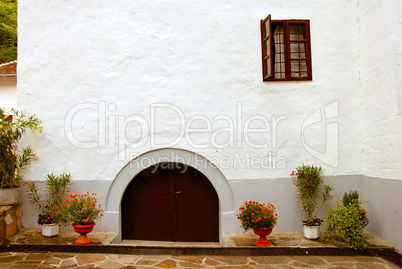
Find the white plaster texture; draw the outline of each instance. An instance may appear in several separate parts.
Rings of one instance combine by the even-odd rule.
[[[402,127],[400,120],[401,111],[400,106],[402,98],[401,69],[402,28],[401,23],[402,5],[400,1],[370,1],[359,4],[358,9],[360,48],[359,56],[360,66],[360,82],[362,117],[363,121],[362,132],[363,174],[371,176],[394,178],[400,179],[402,174]]]
[[[362,159],[360,139],[362,120],[354,111],[360,106],[358,53],[359,49],[358,28],[356,21],[356,3],[347,1],[337,1],[322,5],[320,1],[312,1],[307,4],[299,1],[286,1],[286,9],[277,1],[213,1],[191,2],[145,1],[128,2],[88,1],[84,5],[77,1],[51,1],[39,0],[33,5],[28,1],[21,1],[19,9],[19,80],[18,105],[40,117],[44,123],[44,132],[40,138],[27,138],[23,143],[32,145],[38,152],[39,160],[25,174],[30,178],[44,176],[50,168],[73,173],[76,179],[113,180],[122,167],[136,156],[157,148],[174,147],[193,151],[214,162],[228,179],[274,178],[287,176],[301,162],[322,165],[328,175],[357,174],[362,173]],[[276,19],[311,19],[313,78],[312,82],[263,83],[261,77],[261,54],[259,21],[269,13]],[[302,125],[312,114],[337,101],[338,109],[336,118],[322,120],[308,126]],[[337,122],[339,131],[332,137],[326,136],[326,123]],[[326,145],[331,145],[330,165],[325,158],[313,156],[306,148],[312,148],[316,154],[326,155]],[[340,16],[335,10],[341,10],[342,24],[338,24]]]
[[[11,107],[16,108],[17,100],[17,80],[16,76],[0,76],[0,107],[6,107],[10,108]]]
[[[101,189],[106,203],[107,194],[120,171],[136,157],[158,149],[175,148],[193,152],[213,162],[228,181],[233,193],[235,210],[247,199],[268,201],[276,204],[282,217],[277,225],[280,232],[301,229],[289,173],[302,163],[322,166],[326,176],[334,176],[332,181],[339,189],[339,194],[359,186],[363,179],[377,181],[384,177],[395,179],[398,185],[402,182],[401,125],[398,121],[401,114],[400,59],[402,10],[400,0],[376,1],[343,0],[331,1],[263,0],[241,1],[220,0],[190,1],[105,1],[19,0],[18,107],[37,114],[44,122],[44,133],[25,137],[21,145],[31,145],[38,153],[38,159],[23,173],[27,180],[42,180],[47,173],[69,172],[73,174],[75,186],[85,192],[90,188]],[[309,82],[262,82],[261,69],[260,20],[269,14],[275,19],[310,19],[313,79]],[[117,212],[112,209],[100,229],[114,230]],[[226,213],[221,224],[224,233],[239,229]],[[383,220],[374,217],[371,225],[379,232],[378,223]],[[32,225],[32,220],[24,215],[24,224]],[[374,190],[362,189],[363,194],[373,194]],[[378,199],[387,197],[387,193],[378,193]],[[372,204],[376,211],[382,209],[378,204]],[[395,222],[386,227],[395,228]]]

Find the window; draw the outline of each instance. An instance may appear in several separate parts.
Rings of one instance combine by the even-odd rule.
[[[311,60],[310,37],[310,33],[309,20],[271,20],[271,14],[261,22],[262,55],[263,73],[263,81],[278,81],[301,80],[312,80]]]

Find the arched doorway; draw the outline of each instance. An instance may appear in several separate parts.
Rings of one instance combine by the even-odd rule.
[[[196,169],[188,165],[175,162],[162,162],[151,166],[143,170],[134,177],[126,188],[121,203],[122,239],[191,242],[219,242],[219,198],[213,186],[205,175]]]

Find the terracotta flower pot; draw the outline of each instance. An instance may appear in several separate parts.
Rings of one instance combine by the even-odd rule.
[[[76,240],[74,242],[75,244],[80,245],[84,245],[92,243],[92,240],[88,239],[88,238],[86,235],[92,231],[94,226],[96,225],[95,221],[94,223],[86,225],[73,225],[75,232],[79,233],[80,235],[80,237]]]
[[[258,229],[254,229],[254,233],[260,236],[259,240],[256,242],[255,243],[256,246],[260,246],[264,247],[271,246],[271,242],[266,239],[266,236],[272,233],[274,226],[270,226],[272,227]]]

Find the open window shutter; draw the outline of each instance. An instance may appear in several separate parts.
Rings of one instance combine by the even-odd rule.
[[[263,20],[261,20],[261,28],[262,50],[262,56],[263,76],[263,80],[267,80],[267,79],[272,77],[273,75],[273,71],[272,50],[272,44],[271,23],[271,16],[270,14]]]

